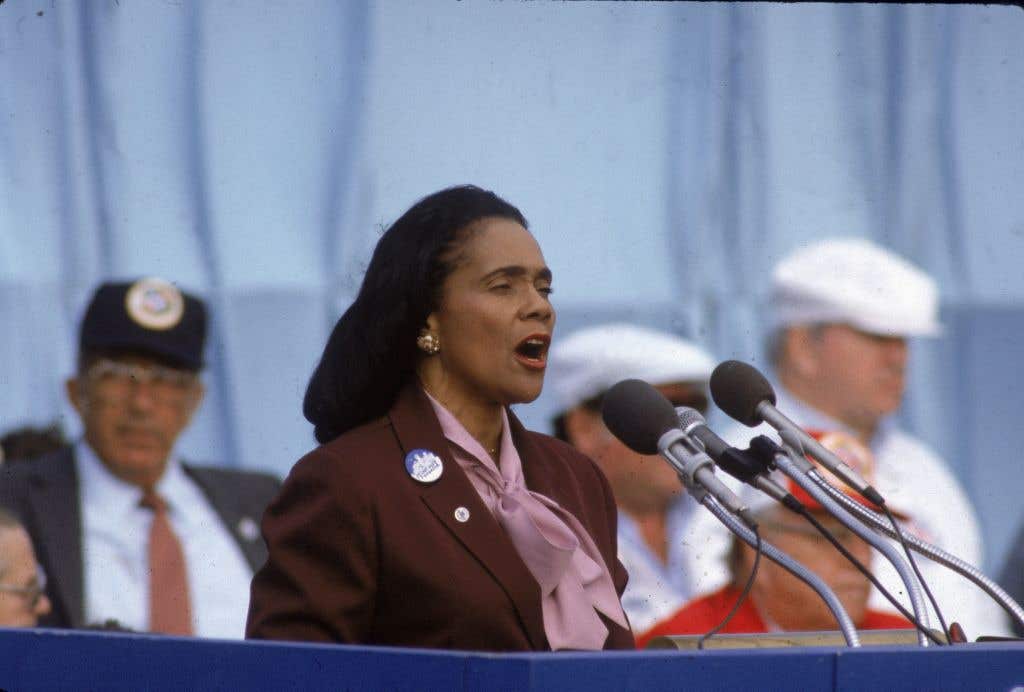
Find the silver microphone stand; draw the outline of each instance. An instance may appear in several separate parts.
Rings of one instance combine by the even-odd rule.
[[[813,589],[824,601],[835,617],[845,640],[850,647],[861,647],[860,639],[854,624],[838,598],[823,580],[804,566],[768,542],[761,540],[761,548],[764,555],[781,566]],[[757,537],[745,524],[732,514],[713,496],[697,485],[688,485],[685,479],[684,484],[693,497],[710,511],[731,531],[752,548],[757,549]]]
[[[1022,626],[1024,626],[1024,609],[1000,587],[976,568],[963,560],[911,534],[903,532],[904,538],[909,546],[917,552],[945,566],[969,580],[987,593]],[[885,516],[857,502],[841,491],[830,484],[816,470],[807,474],[831,497],[862,521],[893,538],[897,538],[897,533]]]
[[[822,505],[826,510],[857,535],[881,553],[893,564],[907,588],[915,618],[925,627],[929,626],[927,615],[919,585],[909,566],[895,548],[883,540],[844,509],[802,471],[790,455],[796,456],[788,444],[784,444],[782,452],[776,455],[775,465]],[[929,646],[928,638],[918,630],[917,636],[922,647]]]

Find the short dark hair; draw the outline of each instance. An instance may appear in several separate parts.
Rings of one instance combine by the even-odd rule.
[[[17,516],[0,506],[0,528],[22,528],[23,525]]]
[[[790,331],[797,327],[805,327],[814,338],[820,338],[822,333],[831,323],[815,322],[801,325],[787,325],[778,327],[768,334],[765,340],[765,352],[772,367],[778,369],[782,364],[787,355],[787,338]]]
[[[303,414],[315,427],[315,437],[322,444],[361,424],[385,414],[401,388],[414,373],[417,360],[416,337],[430,314],[440,306],[443,282],[459,262],[459,251],[477,221],[492,217],[511,219],[526,228],[528,224],[519,210],[492,192],[471,185],[443,189],[418,201],[385,231],[377,244],[356,299],[337,322],[308,385],[303,402]]]
[[[15,460],[25,460],[37,458],[66,446],[68,442],[59,421],[55,421],[47,427],[37,427],[28,425],[9,430],[0,437],[0,461],[7,462]]]
[[[563,411],[554,417],[551,421],[554,436],[559,439],[570,444],[575,444],[569,437],[566,425],[566,419],[570,411],[575,409],[580,408],[599,413],[601,412],[605,393],[603,392],[580,403],[568,410]]]
[[[601,416],[604,399],[607,389],[596,395],[577,404],[555,415],[551,420],[551,424],[554,436],[559,439],[570,444],[575,444],[569,437],[566,422],[567,417],[570,412],[577,409],[583,409]],[[708,403],[705,385],[701,384],[701,390],[695,389],[692,397],[684,402],[673,402],[673,405],[684,405],[692,407],[704,415],[707,411]],[[685,381],[681,384],[691,384]]]

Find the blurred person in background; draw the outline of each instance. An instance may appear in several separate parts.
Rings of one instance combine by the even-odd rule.
[[[933,279],[902,258],[864,239],[834,238],[811,243],[783,258],[773,269],[770,305],[773,330],[768,351],[775,369],[777,408],[802,427],[821,431],[846,431],[870,448],[875,460],[876,488],[892,508],[904,515],[904,529],[978,567],[983,563],[983,544],[976,515],[966,493],[935,451],[900,427],[893,415],[902,403],[908,374],[909,338],[938,336],[939,291]],[[947,568],[915,554],[917,561],[948,622],[959,621],[969,637],[1006,634],[1008,623],[1000,607],[981,591]],[[720,432],[734,446],[744,446],[754,434],[775,434],[766,424],[752,429],[737,423]],[[902,595],[905,589],[889,562],[879,559],[875,561],[876,575],[893,594]],[[873,588],[869,606],[891,612],[892,606]]]
[[[37,563],[30,537],[16,517],[0,508],[0,627],[36,627],[39,618],[48,614],[52,607],[45,592],[46,582],[45,574]]]
[[[59,421],[55,422],[45,427],[24,426],[13,429],[0,436],[0,463],[34,459],[55,451],[68,444]]]
[[[1024,602],[1024,526],[1020,527],[1010,547],[999,577],[999,584],[1011,597],[1019,603]],[[1024,626],[1014,620],[1011,621],[1013,632],[1017,637],[1024,637]]]
[[[740,494],[757,519],[762,539],[780,549],[819,576],[835,594],[857,628],[867,630],[912,628],[911,623],[902,616],[868,608],[871,585],[868,579],[808,522],[749,486],[744,486]],[[837,620],[820,596],[810,587],[771,560],[763,557],[750,592],[735,615],[721,631],[728,634],[807,631],[833,631],[839,629]],[[717,626],[734,607],[752,571],[755,555],[751,547],[734,537],[729,555],[730,583],[723,588],[695,599],[637,639],[639,648],[657,636],[703,634]],[[870,569],[873,559],[871,547],[829,514],[798,486],[787,480],[788,490],[796,496],[857,560]],[[844,432],[821,436],[822,444],[836,452],[865,479],[872,483],[874,462],[868,449]]]
[[[699,592],[699,585],[724,582],[729,578],[724,563],[729,544],[728,537],[716,532],[705,534],[693,532],[708,512],[685,493],[675,471],[660,456],[645,456],[632,451],[609,431],[602,420],[601,408],[605,391],[623,379],[637,378],[651,383],[676,406],[688,406],[705,413],[708,407],[707,383],[715,362],[696,345],[675,335],[625,323],[609,323],[580,329],[555,344],[551,351],[548,389],[559,406],[553,425],[555,434],[598,462],[610,482],[619,510],[618,553],[630,576],[621,602],[637,635],[672,613]]]
[[[32,539],[49,580],[46,591],[53,608],[42,624],[60,627],[78,627],[114,620],[130,630],[214,637],[242,637],[251,575],[267,556],[256,523],[280,484],[266,474],[193,466],[182,461],[174,447],[204,397],[201,373],[208,318],[203,302],[161,279],[147,278],[132,282],[104,283],[94,293],[80,325],[77,374],[67,381],[67,394],[83,425],[83,437],[71,445],[27,464],[7,464],[0,468],[0,503],[19,515]]]

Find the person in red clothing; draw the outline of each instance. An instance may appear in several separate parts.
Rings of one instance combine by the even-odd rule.
[[[905,629],[913,626],[903,617],[867,609],[870,582],[812,526],[802,518],[772,502],[755,509],[762,537],[820,576],[836,594],[858,629]],[[822,599],[807,585],[773,562],[763,558],[749,596],[721,633],[763,633],[777,631],[817,631],[838,629],[837,621]],[[637,637],[637,646],[642,649],[654,637],[667,635],[704,634],[718,625],[735,605],[753,566],[754,550],[735,538],[730,556],[733,582],[718,591],[691,601],[671,616]],[[865,566],[870,566],[872,555],[870,546],[825,512],[823,508],[802,492],[795,493],[808,508],[815,512],[819,521]],[[823,442],[850,462],[853,455],[867,455],[853,465],[863,473],[871,471],[870,452],[851,437],[830,436]]]

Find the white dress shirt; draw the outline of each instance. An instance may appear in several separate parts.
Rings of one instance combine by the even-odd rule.
[[[139,506],[142,491],[111,474],[84,440],[74,446],[81,505],[85,623],[93,624],[112,619],[135,631],[148,631],[149,611],[147,547],[153,512]],[[242,552],[199,487],[188,477],[177,458],[173,456],[155,489],[168,505],[168,517],[182,545],[188,573],[194,632],[199,637],[242,638],[244,634],[252,573]]]
[[[662,562],[647,545],[633,519],[625,511],[619,510],[618,533],[618,557],[629,573],[629,581],[621,599],[635,634],[640,635],[702,593],[701,588],[710,583],[726,583],[729,579],[724,557],[730,546],[730,534],[715,530],[702,530],[706,514],[714,523],[714,517],[684,492],[670,507],[667,514],[666,534],[669,538],[667,564]]]

